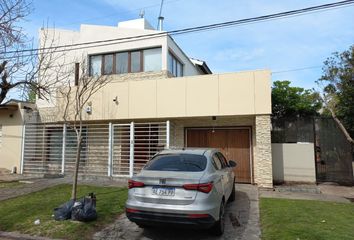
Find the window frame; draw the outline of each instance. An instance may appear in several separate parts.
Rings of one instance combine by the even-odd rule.
[[[92,66],[91,68],[92,62],[92,57],[95,57],[100,56],[101,58],[101,74],[97,76],[110,75],[115,74],[119,74],[136,73],[144,72],[144,50],[155,49],[161,49],[161,63],[162,61],[162,46],[156,46],[158,47],[154,47],[139,49],[133,49],[125,51],[111,52],[96,54],[92,54],[88,55],[89,61],[89,75],[91,76],[95,76],[92,71]],[[117,60],[116,56],[120,53],[128,53],[128,57],[127,62],[128,60],[128,66],[127,73],[117,73]],[[132,72],[132,53],[134,52],[138,52],[140,53],[140,57],[139,61],[140,67],[139,71],[135,72]],[[108,55],[113,55],[113,60],[112,73],[108,74],[107,75],[104,71],[105,67],[105,56]],[[182,70],[183,69],[183,65],[181,62],[182,66]]]
[[[184,65],[183,63],[172,50],[169,50],[168,52],[167,63],[168,69],[166,70],[170,71],[169,66],[171,63],[172,67],[172,72],[170,72],[174,77],[183,77],[184,75]],[[169,65],[168,61],[170,55],[172,59],[171,59],[172,61]],[[180,73],[181,75],[179,76],[178,65],[180,65]]]

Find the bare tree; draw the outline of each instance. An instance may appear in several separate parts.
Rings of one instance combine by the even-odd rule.
[[[9,93],[16,90],[30,90],[36,93],[39,98],[46,98],[55,85],[65,74],[60,73],[58,70],[63,68],[62,64],[56,60],[63,57],[64,53],[54,53],[58,50],[54,46],[55,38],[51,37],[49,38],[46,30],[42,31],[41,41],[40,46],[47,46],[47,49],[37,51],[34,47],[33,41],[26,36],[23,30],[20,26],[20,22],[25,20],[25,17],[32,11],[31,2],[24,0],[0,0],[0,104],[4,102]],[[52,69],[56,69],[56,71],[49,71]],[[39,74],[41,76],[39,81]]]
[[[76,79],[73,81],[68,78],[64,86],[66,87],[59,88],[57,97],[61,98],[61,106],[59,106],[63,115],[63,119],[69,128],[74,130],[76,137],[76,147],[75,164],[71,198],[76,200],[77,194],[77,185],[80,163],[83,138],[84,116],[86,108],[91,105],[90,101],[96,92],[103,88],[106,84],[110,82],[110,77],[106,75],[96,76],[90,76],[87,70],[85,61],[82,61],[72,72]]]
[[[326,108],[337,124],[349,142],[354,146],[353,133],[354,135],[354,113],[353,109],[354,99],[354,44],[341,53],[337,52],[334,53],[324,61],[323,74],[321,78],[317,81],[325,108]]]
[[[332,91],[325,87],[321,84],[318,81],[318,86],[319,84],[322,89],[326,89],[323,91],[318,91],[321,98],[324,106],[329,112],[331,116],[334,120],[346,138],[349,143],[354,146],[354,141],[347,129],[342,122],[337,116],[336,111],[336,105],[337,103],[335,94]]]

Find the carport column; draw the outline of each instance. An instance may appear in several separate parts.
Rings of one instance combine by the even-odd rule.
[[[131,122],[130,127],[130,153],[129,170],[129,176],[132,177],[134,172],[134,122]]]
[[[273,184],[272,185],[273,180],[272,173],[272,164],[271,141],[271,121],[269,115],[255,115],[255,145],[254,168],[254,174],[255,182],[261,187],[272,188]]]
[[[24,150],[25,138],[26,126],[27,125],[23,124],[22,133],[22,138],[21,153],[20,171],[20,174],[23,174],[24,158]]]
[[[168,119],[166,122],[166,144],[165,148],[168,149],[170,148],[170,122]]]
[[[62,147],[62,159],[61,170],[61,174],[64,174],[65,172],[65,158],[66,142],[66,136],[67,130],[67,126],[64,122],[63,126],[63,130]]]
[[[113,126],[111,122],[109,124],[109,134],[108,139],[109,137],[108,142],[109,146],[108,147],[108,176],[112,176],[112,165],[113,149]]]

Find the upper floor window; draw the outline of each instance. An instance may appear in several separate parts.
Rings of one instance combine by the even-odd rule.
[[[102,56],[98,55],[96,56],[91,56],[90,59],[90,74],[91,76],[96,75],[101,75],[102,61]]]
[[[182,77],[183,75],[183,65],[173,54],[169,52],[168,55],[168,70],[173,76],[178,77]]]
[[[161,71],[162,65],[161,52],[161,48],[154,48],[148,49],[134,51],[120,52],[107,54],[95,55],[90,56],[89,64],[90,70],[90,75],[94,76],[114,74],[130,73],[154,71]]]

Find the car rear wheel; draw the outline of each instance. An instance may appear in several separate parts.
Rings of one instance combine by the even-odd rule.
[[[219,219],[215,224],[212,229],[212,233],[217,236],[221,236],[224,232],[225,222],[225,209],[224,202],[222,201],[220,206]]]

